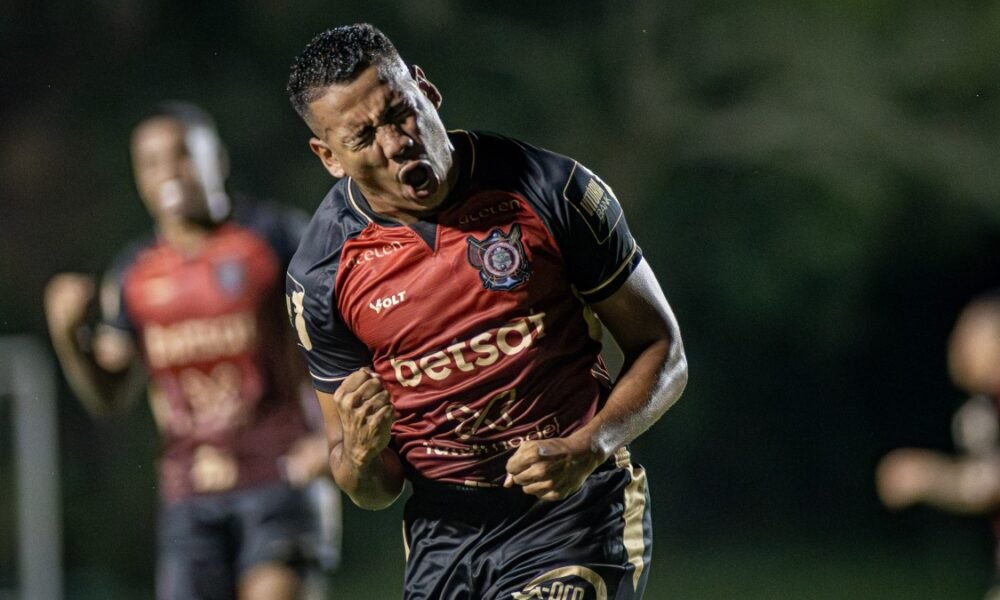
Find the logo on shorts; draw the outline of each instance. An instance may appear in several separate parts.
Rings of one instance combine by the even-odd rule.
[[[578,565],[554,569],[537,577],[526,585],[521,591],[512,593],[512,600],[548,599],[571,600],[608,600],[608,590],[607,585],[601,576],[590,568]]]
[[[479,269],[479,275],[485,289],[493,291],[509,291],[527,281],[530,274],[521,239],[521,230],[519,225],[515,223],[507,235],[498,227],[492,229],[487,237],[480,240],[471,236],[467,237],[468,246],[467,257],[472,266]]]

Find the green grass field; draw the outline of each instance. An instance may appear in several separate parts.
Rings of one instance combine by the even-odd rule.
[[[822,550],[815,546],[772,545],[765,542],[756,546],[735,544],[727,547],[691,547],[668,549],[656,553],[645,600],[847,600],[975,600],[981,597],[987,578],[987,570],[981,562],[985,557],[976,552],[953,549],[939,561],[913,561],[905,555],[893,554],[889,547],[871,547],[855,550],[846,547]],[[353,555],[333,578],[331,599],[380,600],[400,598],[402,563],[401,550],[381,542],[348,549]],[[76,599],[128,600],[151,596],[151,589],[129,589],[104,577],[70,576],[66,597]]]
[[[796,533],[749,535],[737,532],[727,538],[697,541],[673,538],[667,533],[658,532],[645,600],[979,600],[990,578],[989,540],[976,520],[947,519],[927,512],[928,519],[916,518],[916,531],[904,523],[859,538],[856,527],[843,529],[845,533],[832,535]],[[331,581],[331,599],[383,600],[400,598],[403,558],[400,537],[401,503],[383,512],[367,512],[348,506],[345,512],[344,564]],[[131,600],[152,597],[151,586],[129,586],[107,574],[70,573],[67,582],[67,599]]]

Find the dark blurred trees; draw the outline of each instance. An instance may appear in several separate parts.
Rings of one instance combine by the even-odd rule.
[[[943,341],[958,307],[974,292],[1000,283],[996,153],[1000,116],[1000,7],[988,2],[920,3],[881,1],[724,3],[683,1],[484,3],[456,0],[350,3],[272,0],[218,3],[115,0],[39,3],[17,0],[0,5],[0,224],[0,331],[43,331],[38,301],[44,281],[58,269],[99,270],[116,249],[147,225],[127,168],[128,127],[150,103],[167,98],[194,99],[216,115],[233,154],[234,187],[311,209],[330,183],[305,146],[306,132],[287,105],[283,91],[287,66],[312,35],[330,25],[360,20],[374,21],[393,38],[406,58],[423,66],[445,94],[443,113],[448,126],[496,130],[572,155],[596,170],[615,188],[647,255],[679,314],[691,358],[692,379],[686,398],[637,446],[639,457],[651,467],[660,527],[688,537],[745,536],[775,528],[864,530],[885,522],[871,492],[871,468],[880,452],[902,443],[947,446],[947,421],[958,397],[944,376]],[[67,406],[69,452],[66,457],[71,487],[87,423],[80,412]],[[122,491],[135,478],[121,472]]]

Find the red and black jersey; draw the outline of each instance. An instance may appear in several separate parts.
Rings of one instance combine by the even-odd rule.
[[[602,180],[574,160],[509,139],[483,133],[451,132],[460,171],[459,179],[439,212],[409,227],[376,214],[350,177],[337,182],[319,207],[290,266],[286,288],[291,318],[317,389],[331,393],[347,375],[361,367],[372,366],[391,395],[396,414],[391,441],[410,473],[434,480],[484,487],[502,483],[507,458],[522,441],[566,436],[592,419],[611,387],[600,356],[599,330],[586,305],[614,294],[640,262],[640,253],[612,191]]]
[[[304,373],[295,359],[283,315],[282,275],[299,236],[291,217],[259,205],[249,206],[239,205],[234,217],[212,231],[197,252],[190,255],[154,239],[125,251],[107,279],[102,295],[106,324],[133,333],[150,376],[150,402],[163,439],[159,467],[161,496],[170,503],[196,494],[226,491],[280,479],[279,459],[307,429],[298,390]]]

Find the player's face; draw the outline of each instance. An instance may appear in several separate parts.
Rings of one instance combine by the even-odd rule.
[[[447,195],[448,179],[452,166],[452,148],[436,108],[440,101],[437,91],[417,69],[415,79],[400,62],[397,68],[379,70],[374,66],[366,69],[352,83],[331,85],[325,94],[309,105],[313,129],[317,136],[310,141],[310,146],[334,177],[350,176],[357,182],[374,206],[407,212],[420,212],[437,207]]]
[[[178,120],[167,117],[156,117],[140,123],[133,132],[131,148],[133,171],[139,193],[151,215],[155,221],[182,220],[207,221],[208,213],[205,191],[198,176],[197,168],[187,145],[185,125]]]

